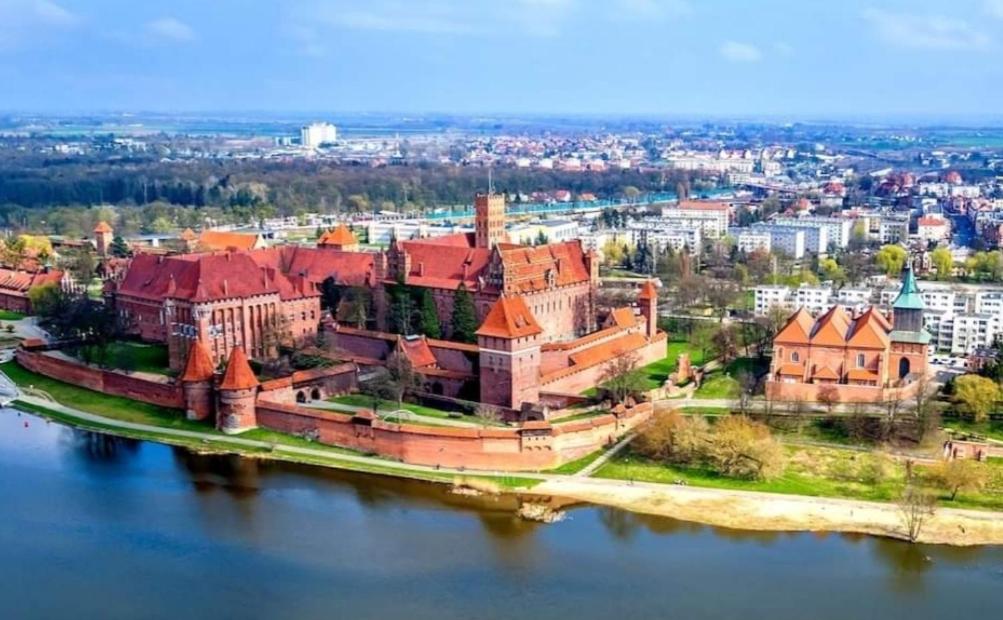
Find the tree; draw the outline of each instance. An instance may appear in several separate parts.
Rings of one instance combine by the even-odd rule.
[[[351,287],[342,295],[335,312],[336,321],[361,329],[366,328],[369,320],[369,312],[371,305],[371,293],[367,287]]]
[[[723,325],[713,332],[712,342],[715,353],[720,357],[723,364],[729,363],[738,355],[740,334],[738,328],[733,325]]]
[[[609,395],[614,404],[624,403],[629,397],[636,396],[643,392],[645,387],[644,377],[637,368],[638,358],[636,353],[629,351],[609,361],[604,365],[598,382]]]
[[[823,386],[818,393],[818,401],[824,405],[829,415],[832,415],[833,410],[839,402],[840,398],[838,390],[833,386]]]
[[[695,349],[700,350],[702,359],[706,359],[708,351],[712,345],[715,332],[715,326],[705,321],[702,321],[694,327],[690,333],[688,339],[688,343]]]
[[[659,411],[639,431],[638,435],[632,444],[632,448],[645,457],[662,462],[691,465],[702,463],[708,442],[709,425],[703,416],[683,416],[675,411]]]
[[[476,332],[478,327],[475,309],[472,296],[461,282],[454,295],[454,302],[451,320],[451,337],[454,341],[469,343],[477,343]]]
[[[885,245],[880,248],[875,257],[876,262],[888,277],[897,277],[903,269],[908,256],[906,249],[899,245]]]
[[[819,261],[819,271],[823,280],[833,281],[838,286],[844,284],[847,279],[846,271],[839,265],[835,259],[831,258],[825,258]]]
[[[720,474],[731,477],[757,479],[768,479],[777,475],[782,471],[784,464],[783,448],[771,435],[768,427],[745,416],[733,415],[724,417],[716,423],[708,452],[708,460]]]
[[[917,541],[924,526],[935,514],[936,506],[936,498],[931,494],[910,484],[905,489],[898,503],[900,518],[906,532],[907,539],[911,542]]]
[[[962,459],[943,460],[934,467],[934,478],[950,495],[949,500],[953,502],[960,491],[978,492],[988,484],[990,472],[986,465],[974,460]]]
[[[119,258],[125,258],[131,255],[131,249],[122,237],[118,235],[116,235],[109,246],[109,251],[112,256]]]
[[[953,256],[948,248],[939,247],[931,253],[931,260],[937,272],[937,280],[946,280],[951,278],[954,264]]]
[[[438,339],[442,336],[440,323],[438,316],[438,311],[432,293],[428,288],[424,288],[421,293],[420,324],[420,332],[430,338]]]
[[[953,398],[961,410],[977,422],[984,421],[994,406],[1003,396],[1000,386],[992,380],[976,375],[970,374],[955,378],[954,387],[954,394]]]
[[[422,378],[420,374],[415,371],[410,361],[405,355],[395,353],[387,358],[386,370],[389,377],[387,385],[389,392],[397,403],[398,410],[402,408],[404,395],[421,388]]]

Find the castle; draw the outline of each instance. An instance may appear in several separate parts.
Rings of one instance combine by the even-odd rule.
[[[854,315],[838,304],[814,320],[804,307],[793,314],[773,339],[773,357],[766,387],[768,397],[778,400],[803,401],[833,400],[841,402],[881,402],[900,399],[914,394],[920,378],[927,373],[927,352],[930,336],[923,328],[924,304],[911,267],[907,265],[899,294],[893,304],[891,317],[887,317],[874,307]]]

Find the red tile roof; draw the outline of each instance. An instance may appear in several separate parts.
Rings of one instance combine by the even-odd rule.
[[[284,300],[319,295],[314,286],[301,276],[284,274],[281,270],[268,266],[259,266],[247,253],[241,252],[214,253],[163,257],[140,254],[133,258],[118,290],[119,295],[155,300],[170,298],[197,302],[221,299],[238,299],[258,295],[276,293]]]
[[[105,221],[100,221],[95,227],[93,233],[108,233],[113,232],[112,227]]]
[[[850,319],[845,310],[842,306],[836,305],[820,317],[816,322],[810,341],[813,346],[843,346],[846,342],[850,327]]]
[[[211,230],[203,230],[199,236],[199,245],[208,250],[251,250],[259,243],[259,236],[255,234],[240,233]]]
[[[344,223],[340,223],[334,230],[328,231],[321,235],[317,242],[319,246],[327,245],[344,246],[357,245],[358,241],[349,228]]]
[[[627,328],[635,326],[637,323],[633,309],[629,307],[625,307],[623,308],[618,308],[613,310],[610,316],[612,323],[618,327]]]
[[[243,349],[239,346],[235,346],[230,355],[224,375],[219,387],[223,390],[231,390],[250,389],[258,386],[259,382],[252,370]]]
[[[400,245],[410,258],[410,271],[405,276],[405,284],[455,290],[461,282],[470,290],[475,290],[478,286],[478,279],[487,269],[491,256],[491,251],[485,248],[474,248],[463,245],[441,244],[423,240],[402,242]]]
[[[801,307],[789,318],[787,323],[777,334],[774,339],[774,343],[785,344],[808,344],[814,321],[811,316],[805,308]]]
[[[367,284],[373,273],[375,254],[368,252],[350,252],[331,249],[322,249],[297,246],[282,246],[250,251],[248,255],[260,266],[267,266],[286,274],[300,276],[318,285],[329,277],[333,277],[337,284],[347,286],[362,286]]]
[[[13,294],[18,296],[25,295],[30,289],[47,284],[58,284],[63,276],[63,270],[52,270],[36,273],[20,270],[0,269],[0,291],[6,294]]]
[[[551,286],[548,279],[552,278],[554,286],[563,286],[590,281],[590,275],[585,259],[585,253],[579,240],[548,244],[537,246],[498,246],[504,274],[504,293],[526,293],[545,290]]]
[[[194,382],[207,381],[213,377],[215,369],[210,356],[204,345],[200,339],[195,339],[190,346],[185,368],[180,378],[181,382]]]
[[[814,378],[830,380],[839,380],[840,376],[836,371],[827,366],[820,367],[816,367],[812,377]]]
[[[788,363],[780,366],[779,370],[779,374],[789,376],[804,377],[805,368],[803,364]]]
[[[425,336],[419,337],[403,337],[398,340],[398,348],[407,358],[413,367],[417,369],[435,365],[437,361],[429,346]]]
[[[479,336],[497,337],[509,339],[529,336],[543,333],[541,328],[521,297],[517,296],[512,297],[502,296],[497,300],[488,313],[484,321],[476,333]]]
[[[653,299],[657,299],[657,290],[652,280],[646,280],[642,286],[638,296],[638,300],[644,301]]]

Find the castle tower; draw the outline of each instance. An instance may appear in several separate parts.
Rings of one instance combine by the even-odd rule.
[[[186,228],[180,235],[181,244],[184,252],[189,253],[193,252],[197,249],[198,238],[197,234],[190,228]]]
[[[93,231],[95,240],[96,250],[100,256],[108,256],[110,252],[110,248],[114,237],[114,232],[112,227],[105,221],[100,221]]]
[[[478,193],[475,197],[475,246],[479,248],[492,248],[505,240],[505,200],[503,194],[490,193]]]
[[[638,298],[638,302],[641,314],[647,320],[646,334],[649,339],[654,338],[657,332],[657,290],[652,280],[646,280],[641,289]]]
[[[520,410],[523,403],[537,403],[539,398],[540,356],[540,337],[543,331],[521,297],[516,296],[510,297],[502,296],[494,304],[476,333],[479,349],[481,402]]]
[[[194,339],[189,348],[188,356],[184,371],[180,377],[185,401],[187,419],[193,420],[206,420],[213,412],[213,391],[212,382],[214,375],[214,368],[210,355],[200,339]]]
[[[250,366],[243,349],[236,345],[231,352],[223,378],[219,386],[219,405],[217,417],[217,428],[226,434],[234,434],[256,427],[256,395],[259,383]]]

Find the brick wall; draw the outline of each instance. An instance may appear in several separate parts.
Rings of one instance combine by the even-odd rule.
[[[181,387],[170,383],[161,383],[122,373],[90,367],[81,363],[45,354],[44,352],[19,349],[16,354],[18,363],[29,370],[70,384],[105,393],[170,408],[184,409],[185,405]]]
[[[530,432],[520,428],[455,428],[389,424],[379,420],[370,420],[330,411],[312,409],[258,399],[257,420],[259,426],[287,433],[316,433],[321,443],[340,446],[420,465],[511,471],[531,471],[551,468],[593,452],[648,418],[652,410],[650,403],[644,403],[631,410],[557,426],[545,425]]]

